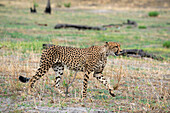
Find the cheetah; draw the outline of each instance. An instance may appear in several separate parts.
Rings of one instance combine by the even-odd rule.
[[[110,85],[107,80],[103,75],[102,73],[107,63],[107,57],[110,56],[118,56],[122,51],[120,47],[120,44],[115,42],[104,42],[106,43],[102,46],[93,46],[86,48],[76,48],[64,46],[60,46],[54,45],[44,50],[44,51],[41,56],[40,62],[40,66],[37,70],[35,75],[31,78],[20,76],[19,79],[21,82],[26,83],[29,81],[29,87],[30,91],[34,86],[34,83],[47,73],[47,72],[51,67],[55,72],[55,86],[58,91],[60,94],[64,94],[63,92],[59,90],[60,81],[64,71],[64,67],[66,67],[70,70],[79,71],[84,72],[83,91],[82,98],[86,98],[87,89],[87,85],[90,73],[94,72],[93,75],[96,79],[106,87],[112,97],[116,95],[113,92],[114,88],[111,88]]]

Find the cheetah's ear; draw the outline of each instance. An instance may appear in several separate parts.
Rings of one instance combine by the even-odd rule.
[[[108,45],[108,42],[105,42],[105,47],[109,46]]]

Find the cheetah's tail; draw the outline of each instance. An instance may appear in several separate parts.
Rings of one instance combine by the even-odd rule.
[[[24,83],[26,83],[31,79],[26,77],[20,76],[19,76],[19,80]]]

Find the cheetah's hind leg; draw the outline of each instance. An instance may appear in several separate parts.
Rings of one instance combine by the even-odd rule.
[[[53,65],[52,67],[55,72],[55,85],[54,85],[58,93],[64,97],[65,96],[64,92],[59,89],[61,77],[63,75],[64,69],[64,65],[61,63],[58,62],[54,64]]]

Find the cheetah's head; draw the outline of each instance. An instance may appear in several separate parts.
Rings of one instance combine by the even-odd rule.
[[[121,47],[120,49],[120,44],[115,42],[106,42],[105,46],[107,49],[107,53],[106,51],[107,55],[116,56],[120,55],[122,52]]]

